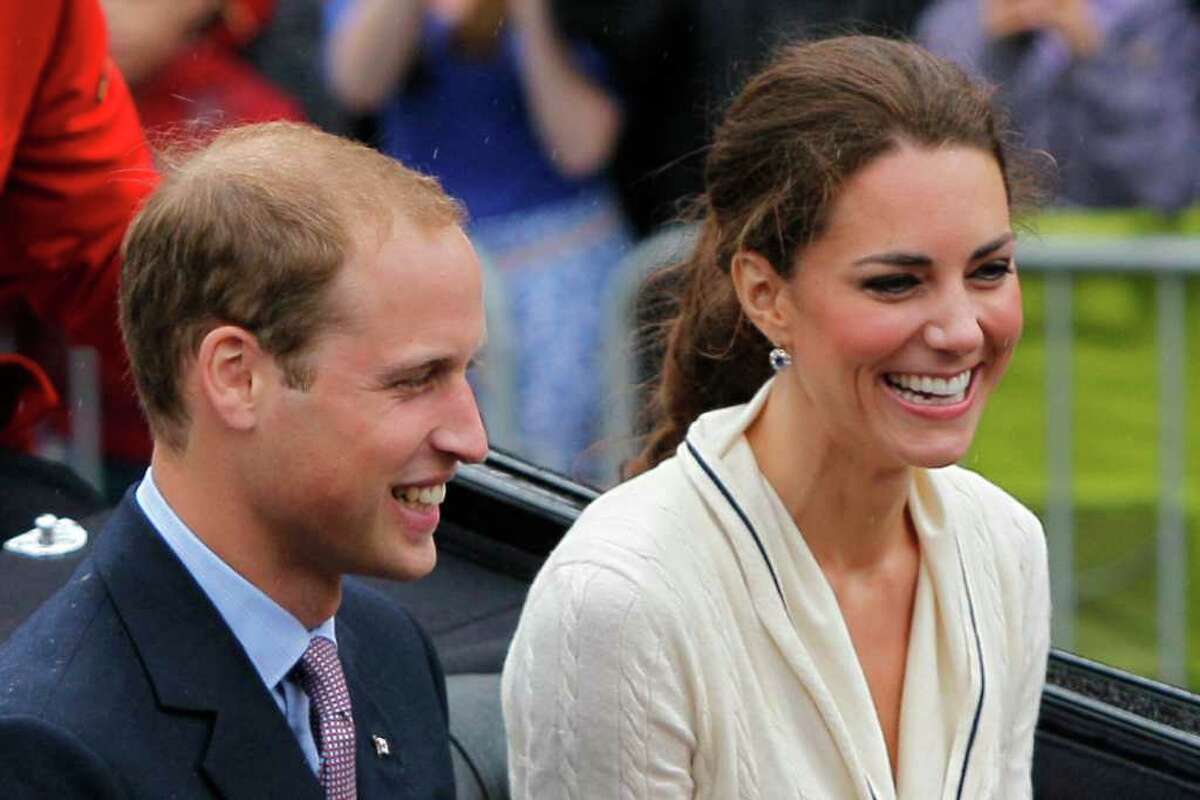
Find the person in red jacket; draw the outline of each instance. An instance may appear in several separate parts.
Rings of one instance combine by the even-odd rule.
[[[264,31],[272,19],[276,0],[100,0],[109,24],[111,54],[130,87],[144,129],[155,144],[161,139],[171,146],[181,139],[189,146],[202,144],[221,130],[232,125],[279,120],[304,121],[302,106],[243,57],[243,49]]]
[[[43,327],[60,330],[67,344],[95,346],[101,357],[107,454],[134,460],[147,458],[151,444],[126,375],[125,359],[117,325],[116,298],[119,270],[119,248],[128,221],[158,180],[129,91],[108,54],[105,21],[97,0],[41,0],[37,3],[0,2],[0,27],[7,41],[0,54],[0,168],[0,332],[20,318],[31,316]],[[0,448],[16,453],[32,445],[32,427],[58,399],[42,365],[8,352],[0,356]],[[119,442],[108,431],[122,432]]]

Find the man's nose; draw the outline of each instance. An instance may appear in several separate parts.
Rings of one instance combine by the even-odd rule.
[[[462,463],[482,462],[488,453],[487,437],[473,389],[464,376],[457,384],[448,398],[442,423],[433,431],[432,442],[435,448],[452,456]]]
[[[932,314],[924,329],[925,342],[934,349],[958,355],[968,354],[982,347],[984,336],[979,317],[979,310],[965,288],[946,292],[946,297],[939,298]]]

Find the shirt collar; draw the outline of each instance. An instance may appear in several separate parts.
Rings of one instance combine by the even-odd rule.
[[[136,491],[136,500],[151,523],[213,604],[243,648],[268,690],[272,690],[291,670],[304,652],[313,636],[323,636],[336,642],[334,617],[329,618],[310,631],[296,618],[217,556],[175,513],[157,487],[151,469],[147,469],[145,476]]]

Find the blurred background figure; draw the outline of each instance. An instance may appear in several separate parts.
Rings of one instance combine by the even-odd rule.
[[[438,177],[447,191],[467,205],[471,236],[502,280],[510,308],[516,353],[515,442],[497,441],[540,464],[584,478],[594,474],[584,450],[597,439],[602,402],[599,363],[600,300],[609,275],[632,241],[606,172],[625,116],[602,57],[593,49],[564,38],[554,24],[547,0],[336,0],[328,5],[327,71],[333,92],[352,112],[377,113],[381,148],[407,165]]]
[[[200,143],[229,125],[280,119],[301,120],[306,116],[300,105],[241,56],[241,49],[257,38],[271,18],[276,0],[102,0],[110,31],[112,56],[131,88],[142,123],[151,136],[183,137]]]
[[[302,107],[241,54],[244,48],[257,39],[271,21],[277,0],[101,0],[109,35],[109,54],[129,86],[142,125],[153,145],[197,147],[227,126],[280,119],[299,121],[306,117]],[[140,477],[149,458],[151,443],[139,410],[132,402],[106,410],[104,420],[105,488],[110,502],[117,502],[127,485]],[[103,358],[100,365],[107,386],[125,381],[124,359]]]
[[[735,89],[766,59],[777,44],[795,36],[859,30],[890,34],[907,34],[927,0],[850,0],[836,3],[820,0],[657,0],[552,0],[555,18],[565,34],[590,42],[608,58],[625,106],[626,120],[615,158],[614,171],[624,206],[639,235],[646,235],[678,216],[681,202],[701,192],[703,155],[712,127]]]
[[[269,80],[281,88],[299,103],[309,121],[324,130],[343,135],[349,134],[354,121],[328,91],[323,75],[322,60],[324,0],[275,0],[274,10],[269,21],[255,37],[241,48],[241,53]]]
[[[148,457],[150,444],[130,384],[126,382],[124,351],[116,322],[116,291],[120,269],[118,249],[129,217],[157,180],[128,90],[108,56],[103,14],[96,0],[41,0],[35,3],[0,3],[0,29],[10,33],[0,52],[0,172],[0,487],[0,522],[3,538],[31,526],[34,513],[83,514],[100,507],[101,499],[64,468],[57,468],[32,456],[39,424],[58,405],[66,384],[61,361],[64,346],[95,347],[104,366],[101,396],[105,424],[124,426],[125,438],[105,434],[105,450],[132,458]]]
[[[1162,211],[1175,211],[1200,199],[1200,22],[1185,0],[937,0],[918,22],[918,39],[934,51],[951,58],[999,85],[1002,97],[1030,146],[1046,149],[1058,161],[1061,177],[1060,198],[1066,204],[1096,207],[1146,206]]]

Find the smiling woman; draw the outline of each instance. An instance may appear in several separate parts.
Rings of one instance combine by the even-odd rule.
[[[534,582],[505,666],[504,700],[515,796],[955,798],[1030,796],[1033,735],[1050,639],[1046,549],[1038,520],[1004,492],[955,464],[967,451],[988,397],[1005,372],[1023,325],[1010,206],[1027,198],[1027,181],[986,89],[916,46],[868,37],[845,37],[787,48],[737,96],[718,129],[708,157],[696,252],[662,279],[677,290],[647,445],[630,467],[634,477],[589,506]]]
[[[771,451],[775,444],[806,442],[808,452],[830,445],[837,451],[857,453],[852,474],[873,463],[886,470],[905,465],[940,467],[960,459],[969,445],[988,395],[1002,376],[1021,329],[1020,292],[1012,267],[1013,244],[1003,177],[992,154],[960,145],[926,146],[903,144],[864,167],[846,182],[832,207],[823,234],[803,249],[800,267],[784,280],[763,256],[749,251],[733,257],[732,280],[748,318],[771,340],[789,352],[799,368],[782,375],[773,401],[748,435],[758,450]],[[792,453],[781,452],[779,469],[794,473]]]

